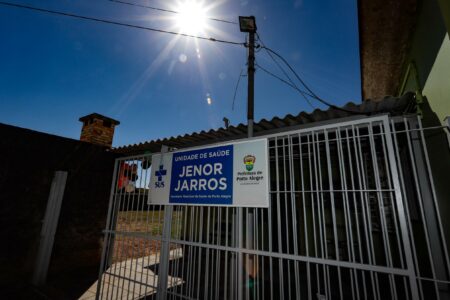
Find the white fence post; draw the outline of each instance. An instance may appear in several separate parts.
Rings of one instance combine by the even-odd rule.
[[[41,231],[41,236],[32,282],[35,286],[43,285],[46,281],[54,240],[54,236],[56,232],[58,222],[65,188],[68,173],[65,171],[56,171],[54,175],[48,200],[45,214]]]

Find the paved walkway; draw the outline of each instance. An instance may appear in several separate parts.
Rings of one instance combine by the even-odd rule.
[[[148,256],[129,260],[113,264],[104,274],[102,279],[103,291],[100,299],[135,299],[137,300],[155,293],[158,281],[158,276],[152,271],[148,267],[159,263],[160,253]],[[91,300],[95,299],[97,288],[97,281],[78,299],[83,300]],[[174,287],[183,283],[182,278],[168,276],[168,288]],[[178,248],[170,251],[170,260],[181,258],[183,256],[182,249]]]

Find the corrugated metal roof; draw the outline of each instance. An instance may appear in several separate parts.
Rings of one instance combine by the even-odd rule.
[[[204,131],[167,138],[143,142],[142,143],[118,147],[111,149],[115,152],[127,155],[134,155],[149,152],[154,153],[160,151],[162,145],[179,149],[238,139],[247,137],[247,126],[241,123],[236,126],[230,126],[227,128],[212,129],[208,131]],[[270,120],[263,119],[254,124],[254,135],[259,136],[267,134],[273,131],[287,131],[292,129],[292,127],[354,116],[356,114],[334,108],[330,108],[327,110],[321,110],[317,109],[310,113],[301,112],[295,116],[290,114],[287,115],[283,118],[275,117]],[[395,97],[389,96],[379,99],[369,99],[364,101],[360,104],[355,104],[351,102],[342,107],[346,110],[356,112],[359,114],[374,115],[384,113],[389,113],[392,115],[399,115],[410,112],[414,112],[415,106],[414,93],[410,92],[400,97]]]

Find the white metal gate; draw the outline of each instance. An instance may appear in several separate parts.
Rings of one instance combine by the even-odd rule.
[[[448,281],[449,263],[447,249],[420,121],[415,117],[391,119],[387,116],[378,116],[269,135],[270,177],[270,208],[207,207],[182,205],[166,206],[147,204],[151,169],[149,165],[151,154],[118,159],[116,163],[96,299],[142,299],[147,298],[170,299],[429,299],[448,298]]]

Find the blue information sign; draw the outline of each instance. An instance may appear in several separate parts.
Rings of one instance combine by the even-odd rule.
[[[173,153],[170,187],[169,203],[213,204],[220,205],[228,205],[232,204],[233,192],[233,145],[223,146],[177,153]]]

